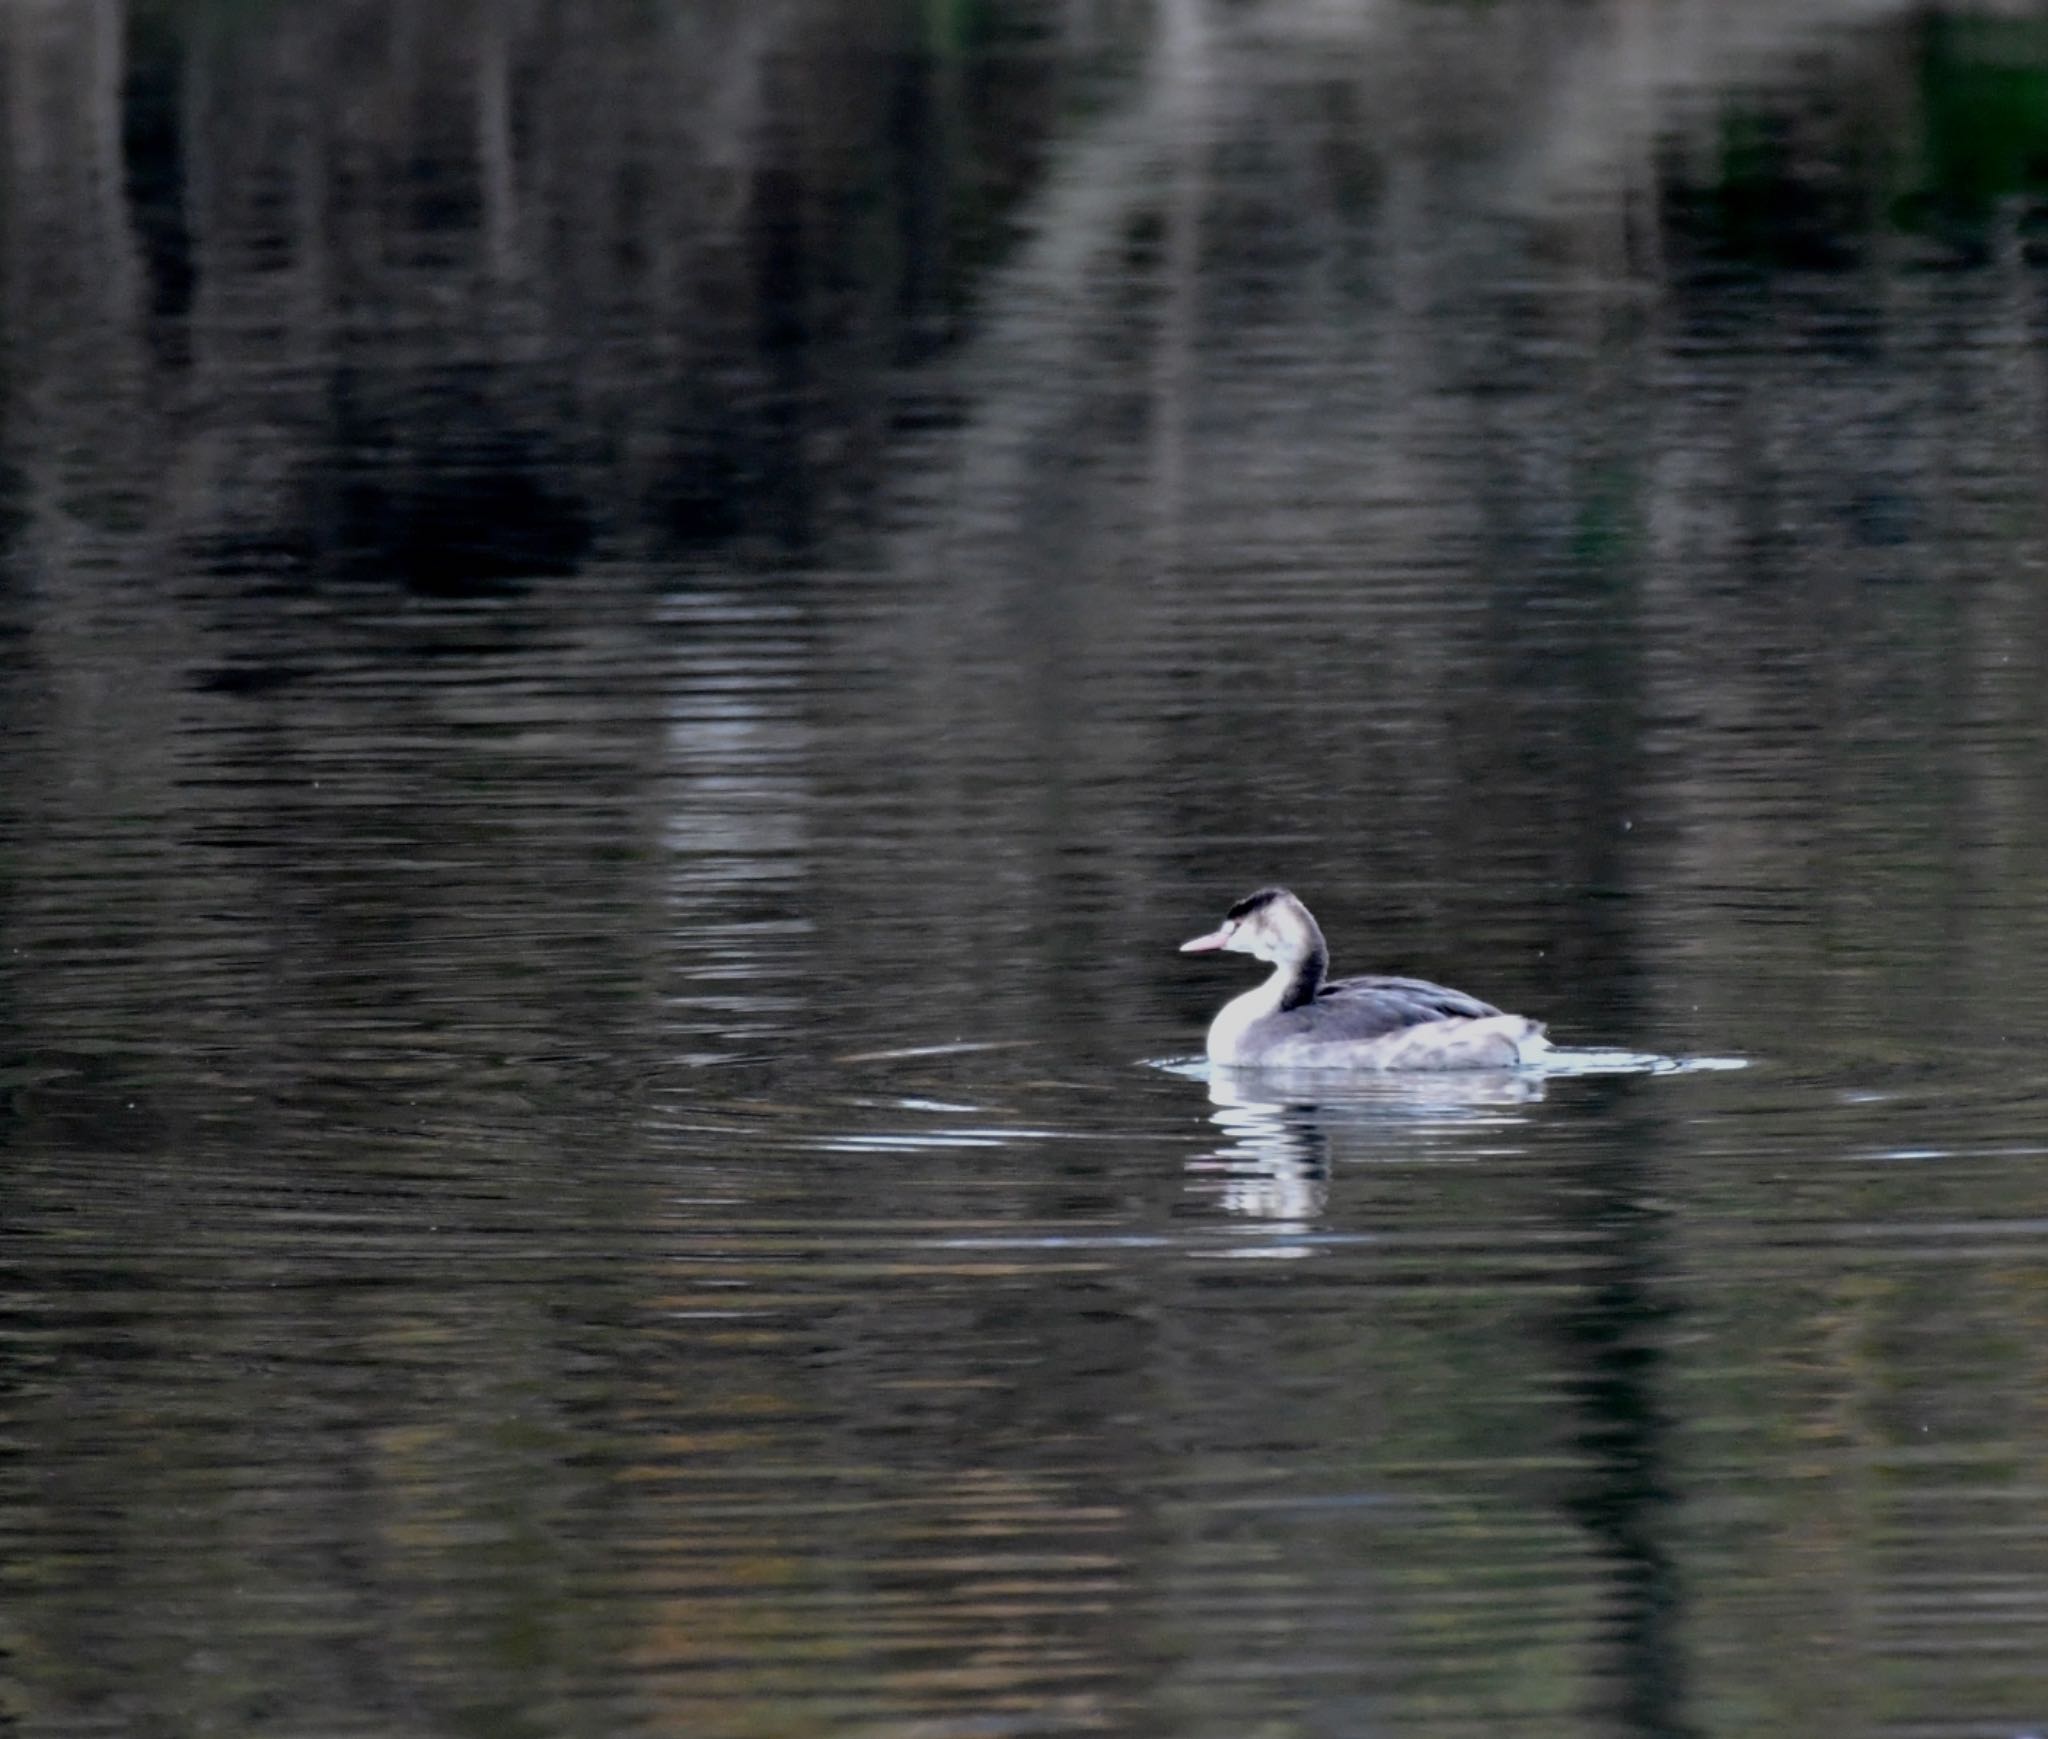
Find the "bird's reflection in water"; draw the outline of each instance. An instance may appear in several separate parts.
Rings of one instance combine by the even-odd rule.
[[[1216,1069],[1210,1073],[1211,1120],[1226,1139],[1188,1162],[1188,1192],[1232,1215],[1259,1221],[1268,1239],[1235,1255],[1308,1255],[1313,1246],[1303,1242],[1325,1212],[1334,1162],[1472,1158],[1474,1133],[1516,1123],[1520,1108],[1545,1097],[1543,1077],[1507,1070],[1339,1077],[1312,1071]]]

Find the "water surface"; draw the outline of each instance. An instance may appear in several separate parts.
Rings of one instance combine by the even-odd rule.
[[[2048,41],[2030,14],[1877,6],[941,6],[250,9],[193,2],[11,12],[0,191],[0,850],[0,1714],[11,1731],[783,1735],[2010,1735],[2048,1724],[2048,711],[2041,226]],[[1279,879],[1313,903],[1343,970],[1421,972],[1546,1020],[1563,1045],[1747,1066],[1249,1086],[1183,1066],[1243,967],[1173,952],[1246,890]]]

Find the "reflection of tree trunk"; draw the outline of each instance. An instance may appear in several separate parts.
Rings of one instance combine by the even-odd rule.
[[[513,134],[510,50],[499,13],[490,11],[476,32],[476,143],[482,198],[484,255],[501,295],[519,281],[520,232]]]
[[[0,38],[10,76],[8,160],[0,174],[9,202],[1,242],[7,335],[6,461],[24,482],[21,529],[43,630],[78,655],[53,661],[78,723],[110,761],[101,774],[118,789],[162,753],[181,634],[178,612],[161,590],[115,599],[94,565],[150,536],[165,440],[154,392],[154,359],[146,346],[147,300],[128,218],[123,153],[124,38],[119,0],[93,0],[79,7],[0,10]]]
[[[1669,1526],[1676,1499],[1666,1387],[1672,1367],[1660,1344],[1670,1312],[1659,1284],[1670,1270],[1660,1234],[1662,1210],[1642,1205],[1659,1187],[1642,1162],[1663,1149],[1668,1136],[1652,1117],[1631,1119],[1617,1100],[1598,1151],[1606,1157],[1585,1193],[1580,1218],[1590,1242],[1611,1264],[1557,1323],[1561,1367],[1572,1390],[1572,1435],[1585,1468],[1565,1502],[1598,1548],[1612,1605],[1601,1633],[1611,1640],[1594,1680],[1607,1690],[1606,1706],[1587,1711],[1593,1721],[1621,1735],[1682,1739],[1701,1730],[1689,1716],[1684,1597]],[[1605,1097],[1628,1096],[1631,1083],[1619,1083]]]
[[[1162,216],[1164,236],[1156,269],[1159,321],[1153,344],[1151,395],[1153,537],[1161,563],[1170,574],[1176,562],[1186,507],[1187,470],[1197,359],[1201,249],[1207,190],[1205,167],[1213,122],[1196,103],[1190,103],[1179,150],[1174,155]],[[1162,57],[1175,84],[1200,94],[1213,90],[1213,73],[1207,64],[1212,29],[1205,0],[1167,0],[1161,11]]]

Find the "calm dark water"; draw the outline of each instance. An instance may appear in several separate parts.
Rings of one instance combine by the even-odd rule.
[[[104,2],[0,16],[0,1726],[10,1733],[889,1736],[2025,1735],[2048,1729],[2048,30],[2024,7],[1203,4],[238,6]],[[1746,1063],[1715,1071],[1244,1088],[1183,1068],[1241,969],[1172,951],[1250,887],[1283,878],[1314,904],[1345,968],[1420,971],[1549,1020],[1560,1042]]]

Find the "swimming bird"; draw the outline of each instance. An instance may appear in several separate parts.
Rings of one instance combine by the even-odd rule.
[[[1541,1024],[1446,987],[1418,979],[1384,975],[1327,981],[1329,951],[1322,932],[1305,905],[1285,888],[1268,887],[1235,904],[1218,929],[1182,944],[1181,953],[1226,951],[1250,954],[1273,965],[1273,974],[1257,988],[1233,999],[1218,1014],[1207,1032],[1207,1056],[1217,1065],[1364,1071],[1508,1068],[1531,1060],[1549,1048]]]

